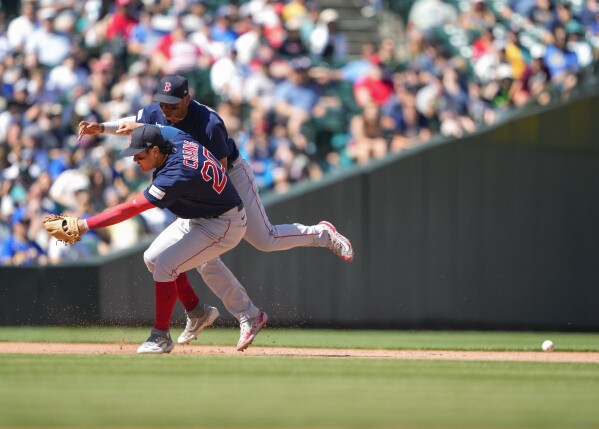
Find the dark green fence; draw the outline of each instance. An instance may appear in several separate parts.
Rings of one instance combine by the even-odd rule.
[[[284,197],[269,196],[265,198],[272,223],[300,222],[311,224],[327,218],[352,240],[357,255],[351,265],[343,262],[326,249],[303,248],[267,254],[256,251],[244,243],[222,258],[245,286],[256,303],[268,312],[274,325],[349,327],[599,330],[599,117],[599,97],[593,96],[553,109],[539,110],[458,141],[437,140],[411,153],[395,156],[365,168],[357,168],[317,184],[297,187]],[[153,285],[142,259],[144,244],[134,254],[113,256],[111,260],[80,267],[4,268],[0,270],[0,324],[114,323],[147,323],[153,319]],[[195,272],[191,277],[202,297],[225,312]],[[222,317],[224,323],[233,323],[233,318]]]

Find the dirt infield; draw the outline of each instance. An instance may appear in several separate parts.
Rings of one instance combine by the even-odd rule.
[[[413,360],[446,360],[548,362],[590,363],[599,364],[599,352],[515,352],[493,351],[453,351],[393,350],[337,349],[309,348],[257,347],[251,347],[244,352],[237,352],[233,346],[227,346],[186,345],[188,346],[177,346],[171,354],[207,356],[273,356],[306,357],[359,358],[375,358]],[[122,354],[135,354],[138,344],[91,344],[69,343],[42,343],[0,342],[0,354],[107,354],[111,355]]]

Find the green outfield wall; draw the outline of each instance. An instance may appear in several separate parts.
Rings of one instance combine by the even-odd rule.
[[[351,239],[356,253],[354,262],[346,264],[326,249],[303,248],[266,254],[244,243],[222,258],[245,286],[256,304],[268,312],[273,324],[295,326],[413,328],[599,330],[599,96],[590,95],[560,107],[533,110],[458,141],[436,140],[411,152],[400,154],[362,168],[358,167],[315,184],[300,185],[284,196],[269,195],[264,197],[272,223],[300,222],[310,225],[326,218]],[[71,266],[31,268],[0,267],[0,324],[149,323],[153,317],[153,283],[141,259],[146,242],[132,252]],[[195,272],[190,278],[202,296],[221,310],[223,324],[234,322]],[[183,316],[178,306],[176,316]]]

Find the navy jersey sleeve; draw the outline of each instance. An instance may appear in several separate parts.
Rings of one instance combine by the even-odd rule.
[[[136,123],[153,124],[158,124],[167,125],[168,123],[164,117],[161,111],[158,103],[153,103],[141,109],[137,112],[136,119]]]
[[[144,194],[148,201],[157,207],[163,209],[168,207],[179,199],[187,190],[181,184],[177,184],[176,177],[172,177],[169,175],[158,175],[144,192]]]
[[[230,151],[227,142],[228,136],[226,132],[223,124],[218,121],[211,121],[207,129],[207,134],[210,144],[203,145],[208,147],[212,154],[219,160],[228,156]]]
[[[147,108],[143,108],[139,110],[136,117],[136,122],[139,123],[151,123],[149,116],[149,112],[145,109]]]

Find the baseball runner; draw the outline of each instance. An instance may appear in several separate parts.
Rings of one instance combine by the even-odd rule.
[[[243,238],[258,250],[265,251],[287,250],[297,247],[326,247],[348,262],[352,260],[354,254],[350,241],[339,233],[331,223],[322,220],[318,225],[306,226],[298,223],[282,225],[271,225],[260,197],[253,173],[248,163],[241,157],[233,139],[229,137],[224,122],[215,111],[190,98],[188,84],[184,77],[177,75],[167,75],[161,79],[156,93],[153,98],[155,102],[139,111],[136,117],[132,116],[115,121],[101,123],[82,121],[79,126],[79,136],[106,133],[126,135],[144,124],[170,125],[187,133],[200,142],[220,161],[241,197],[247,214],[248,227]],[[244,330],[243,320],[256,318],[259,313],[257,309],[252,313],[242,313],[230,299],[238,295],[243,287],[219,258],[214,258],[197,268],[205,282],[223,302],[229,312],[240,320],[242,331]]]
[[[138,348],[137,353],[169,353],[175,347],[170,335],[170,322],[177,297],[184,304],[188,317],[188,324],[178,343],[190,342],[205,326],[211,325],[218,315],[218,310],[201,303],[190,285],[185,272],[206,263],[236,246],[244,236],[247,224],[247,218],[243,202],[217,159],[205,148],[187,134],[172,127],[146,125],[133,130],[129,147],[123,151],[123,156],[131,156],[144,173],[154,169],[152,183],[131,201],[115,206],[87,219],[82,219],[52,215],[45,220],[46,229],[55,237],[69,243],[74,243],[88,231],[116,224],[154,207],[170,209],[178,218],[156,238],[144,254],[144,260],[154,279],[156,318],[150,337]],[[253,320],[238,345],[239,351],[247,348],[268,319],[266,313],[258,311],[258,315]],[[248,298],[246,304],[253,306]]]

